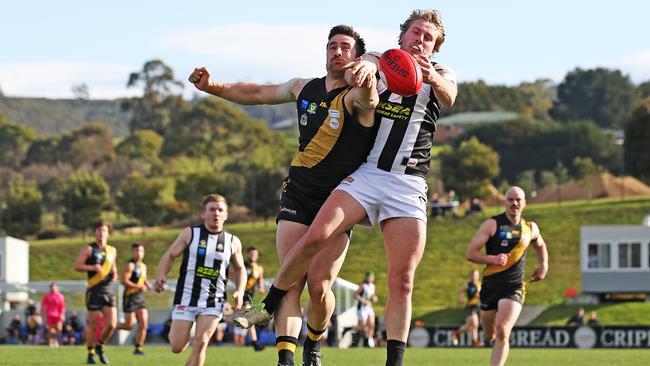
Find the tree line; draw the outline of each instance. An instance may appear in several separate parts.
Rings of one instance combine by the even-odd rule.
[[[147,226],[180,222],[191,217],[201,196],[216,191],[226,195],[231,202],[233,215],[269,217],[275,213],[282,180],[286,175],[291,156],[296,147],[295,131],[271,131],[264,122],[217,98],[185,100],[181,97],[183,84],[176,80],[172,69],[159,60],[152,60],[128,77],[127,87],[142,86],[143,96],[120,100],[121,112],[128,117],[128,136],[116,138],[104,122],[91,123],[53,136],[13,122],[0,111],[0,217],[0,231],[19,237],[34,234],[50,235],[63,225],[69,230],[83,230],[107,211],[116,212],[127,225],[137,224]],[[598,69],[571,71],[558,86],[545,79],[512,87],[488,85],[481,81],[460,84],[458,100],[451,112],[490,110],[518,111],[520,118],[511,121],[473,126],[439,153],[439,165],[432,170],[443,182],[445,189],[454,189],[463,197],[485,197],[487,184],[501,185],[515,183],[527,187],[538,187],[599,171],[630,174],[650,183],[650,156],[646,147],[650,139],[650,82],[636,86],[619,70]],[[625,145],[617,145],[616,128],[626,132]],[[52,223],[43,229],[40,219],[45,213]]]

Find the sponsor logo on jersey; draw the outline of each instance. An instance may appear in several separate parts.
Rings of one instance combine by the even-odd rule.
[[[295,215],[297,214],[296,210],[284,207],[280,207],[280,212],[285,212],[291,215]]]
[[[329,125],[332,129],[338,129],[340,127],[339,120],[336,118],[330,118]]]
[[[216,247],[216,250],[220,252],[223,252],[224,249],[224,245],[222,243],[218,243]]]
[[[376,113],[380,115],[388,118],[395,119],[408,120],[412,114],[412,110],[410,107],[406,107],[400,104],[382,101],[380,102],[376,108]]]
[[[325,108],[327,108],[327,104],[324,102],[320,102],[319,106]]]
[[[307,112],[311,114],[315,114],[317,109],[317,107],[316,103],[310,103],[307,109]]]
[[[299,121],[300,125],[306,126],[307,124],[308,118],[306,114],[302,114]]]
[[[216,268],[202,266],[198,266],[195,272],[197,277],[215,280],[218,278],[220,270]]]
[[[329,116],[333,118],[339,118],[340,116],[339,111],[335,109],[329,109],[328,112]]]
[[[355,179],[351,176],[346,177],[343,181],[343,182],[352,183],[353,183]]]
[[[309,102],[308,101],[303,99],[302,101],[301,99],[301,106],[300,108],[304,110],[305,108],[306,110],[309,104]]]
[[[406,166],[411,167],[415,167],[417,164],[418,160],[415,158],[409,158],[406,164]]]

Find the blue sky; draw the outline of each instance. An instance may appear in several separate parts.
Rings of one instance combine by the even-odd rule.
[[[125,88],[129,72],[140,70],[146,61],[159,57],[175,71],[177,79],[184,81],[195,65],[206,65],[220,81],[282,82],[295,76],[310,77],[324,75],[324,48],[329,27],[338,24],[350,24],[359,30],[371,50],[381,51],[395,46],[400,24],[414,8],[437,8],[442,12],[447,38],[436,60],[449,65],[456,71],[459,82],[482,79],[491,84],[513,84],[547,77],[559,83],[567,72],[576,68],[608,67],[620,69],[636,83],[650,80],[650,22],[646,19],[650,13],[650,2],[637,0],[595,1],[567,0],[521,1],[413,1],[409,0],[375,1],[228,1],[173,1],[52,1],[14,0],[2,4],[0,15],[0,87],[5,95],[57,98],[72,98],[71,86],[87,83],[91,98],[101,99],[140,94],[141,90]],[[191,95],[193,88],[186,82],[186,95]]]

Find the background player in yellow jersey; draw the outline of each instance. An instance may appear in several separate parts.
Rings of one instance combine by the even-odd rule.
[[[138,325],[138,331],[136,337],[134,355],[145,355],[142,348],[146,338],[148,323],[148,312],[146,308],[143,293],[152,287],[147,278],[147,267],[143,262],[145,251],[143,244],[139,243],[133,243],[131,247],[132,253],[132,259],[125,265],[120,277],[120,281],[125,287],[123,295],[123,300],[124,322],[117,325],[117,329],[131,330],[136,320]]]
[[[485,340],[489,342],[495,340],[491,358],[491,366],[500,366],[505,364],[509,350],[509,338],[513,327],[521,311],[525,298],[524,268],[527,248],[531,243],[537,254],[539,265],[530,278],[531,282],[545,279],[548,269],[548,253],[538,225],[531,221],[523,219],[521,215],[526,205],[525,193],[520,187],[514,186],[507,190],[505,197],[505,212],[484,221],[473,237],[466,255],[467,259],[472,262],[486,265],[483,275],[482,287],[480,292],[481,312]],[[486,249],[484,254],[480,251],[484,245]]]
[[[117,279],[117,270],[115,262],[117,254],[115,247],[107,244],[108,238],[112,231],[112,224],[108,221],[102,221],[94,226],[95,242],[84,246],[74,264],[74,269],[78,271],[84,271],[88,273],[88,285],[86,293],[87,320],[86,335],[86,340],[88,352],[87,364],[95,364],[95,353],[99,358],[104,365],[109,363],[104,352],[104,346],[108,341],[116,328],[117,317],[112,286],[112,282]],[[101,315],[105,322],[97,344],[95,338],[95,334]]]
[[[259,252],[257,248],[253,246],[246,249],[247,257],[245,264],[247,275],[247,279],[244,297],[244,309],[250,307],[251,300],[254,296],[256,290],[260,293],[264,293],[266,292],[264,280],[264,268],[258,263],[259,257]],[[247,332],[250,336],[252,345],[256,351],[262,351],[265,347],[257,343],[258,339],[256,329],[254,326],[246,330],[236,327],[235,332],[242,331],[244,338]]]
[[[466,303],[466,316],[464,324],[456,331],[452,332],[452,343],[458,346],[460,333],[471,332],[472,345],[479,346],[478,334],[480,305],[480,294],[479,294],[481,286],[480,279],[480,274],[478,270],[472,270],[469,277],[469,281],[463,284],[458,293],[458,299],[459,303]]]

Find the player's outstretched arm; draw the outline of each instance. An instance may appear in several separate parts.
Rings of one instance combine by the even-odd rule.
[[[170,247],[162,256],[158,265],[158,272],[154,286],[155,292],[160,292],[164,290],[164,286],[166,282],[166,276],[171,269],[171,267],[175,258],[181,255],[191,240],[192,234],[191,228],[186,227],[179,235]]]
[[[299,93],[303,86],[302,79],[292,79],[282,84],[234,83],[221,83],[213,80],[208,69],[204,67],[198,67],[190,74],[189,79],[197,89],[205,92],[239,104],[251,105],[260,104],[278,104],[290,102],[295,102]]]
[[[235,236],[232,242],[232,249],[231,262],[233,266],[233,271],[236,288],[236,290],[233,295],[235,302],[234,310],[239,310],[243,305],[243,298],[245,290],[246,279],[247,276],[242,253],[242,247],[241,242],[239,238]]]
[[[532,222],[533,229],[532,236],[533,238],[532,243],[536,251],[537,257],[539,264],[538,268],[534,272],[531,277],[530,281],[533,282],[541,280],[545,278],[548,271],[548,255],[547,246],[541,235],[539,228],[536,223]]]

